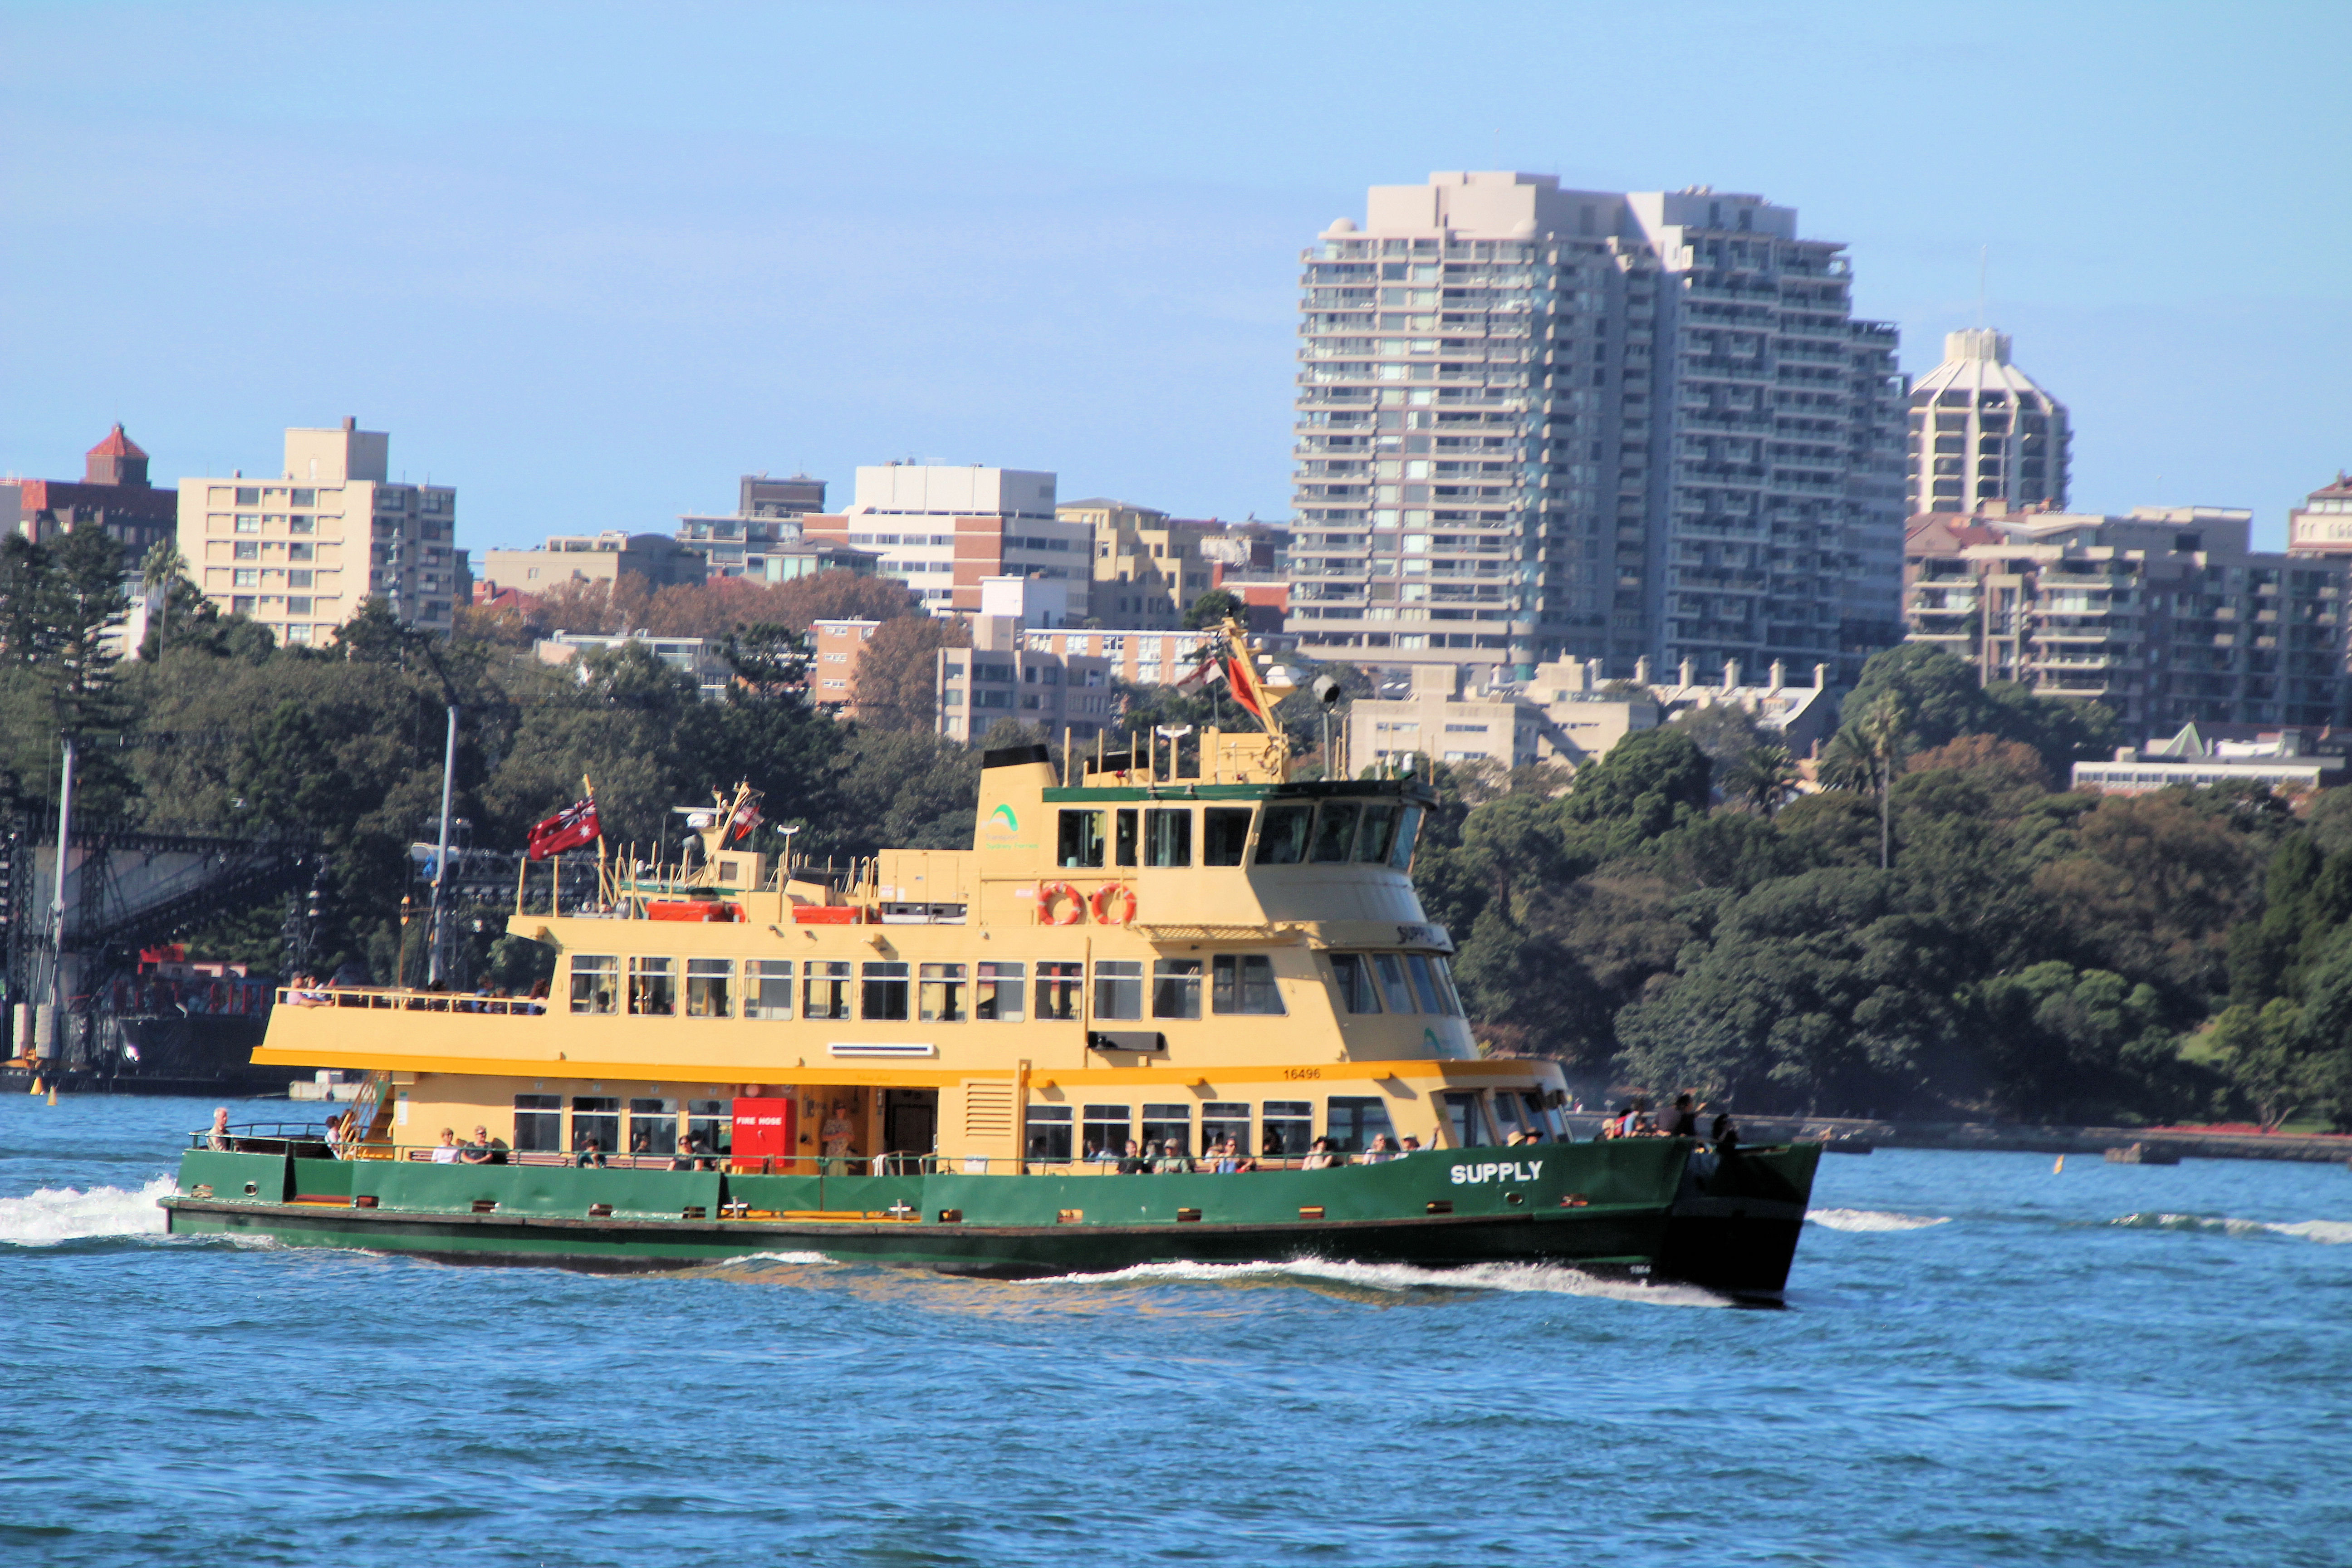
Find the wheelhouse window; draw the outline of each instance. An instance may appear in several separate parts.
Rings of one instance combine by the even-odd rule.
[[[986,962],[977,964],[972,1000],[972,1016],[976,1020],[1018,1022],[1024,1018],[1024,964],[1019,963]]]
[[[1395,1013],[1411,1013],[1416,1011],[1401,954],[1393,953],[1370,954],[1374,963],[1388,1011]]]
[[[903,962],[867,962],[862,965],[860,1015],[864,1020],[901,1021],[908,1017],[909,965]]]
[[[1081,1016],[1084,964],[1074,961],[1042,961],[1037,964],[1035,983],[1035,1015],[1040,1021],[1076,1021]]]
[[[577,1015],[611,1015],[616,1011],[618,986],[617,956],[574,954],[571,963],[571,1011]]]
[[[1132,868],[1139,864],[1140,831],[1139,826],[1139,811],[1125,807],[1114,813],[1114,860],[1118,867]]]
[[[1320,806],[1309,858],[1314,863],[1335,863],[1348,860],[1355,839],[1360,811],[1356,802],[1326,802]]]
[[[1372,964],[1369,955],[1360,953],[1333,952],[1328,955],[1341,1009],[1351,1014],[1376,1014],[1381,1011]]]
[[[677,1009],[676,981],[676,961],[668,958],[633,958],[629,962],[628,1012],[634,1016],[673,1016]]]
[[[851,964],[845,961],[808,961],[803,963],[803,1016],[805,1020],[844,1021],[851,1017]]]
[[[1388,1136],[1392,1148],[1397,1141],[1385,1100],[1381,1097],[1334,1097],[1327,1100],[1327,1132],[1336,1152],[1353,1153],[1365,1152],[1374,1136]]]
[[[1390,853],[1389,863],[1393,868],[1402,871],[1410,869],[1418,834],[1424,816],[1424,808],[1418,805],[1408,805],[1403,808]]]
[[[1309,1101],[1265,1101],[1263,1106],[1260,1153],[1266,1156],[1286,1157],[1303,1155],[1310,1151],[1313,1139],[1313,1106]]]
[[[1122,1155],[1131,1137],[1131,1109],[1125,1105],[1085,1105],[1083,1109],[1082,1133],[1086,1159],[1114,1159]]]
[[[726,959],[694,958],[687,960],[686,1012],[688,1017],[729,1017],[732,1016],[733,961]]]
[[[1268,805],[1264,813],[1258,837],[1256,863],[1262,865],[1294,865],[1305,861],[1313,817],[1313,806],[1302,804]]]
[[[1201,961],[1197,959],[1160,959],[1154,963],[1153,1016],[1160,1018],[1193,1019],[1201,1017]]]
[[[924,1022],[964,1022],[967,965],[961,963],[922,963],[919,972],[919,1017]]]
[[[672,1154],[677,1135],[677,1103],[671,1100],[656,1098],[631,1098],[628,1102],[628,1151],[633,1154]]]
[[[1237,867],[1243,865],[1252,814],[1250,807],[1212,807],[1202,811],[1202,863],[1204,867]]]
[[[1241,1153],[1246,1155],[1254,1152],[1251,1138],[1251,1106],[1246,1102],[1208,1102],[1202,1107],[1202,1133],[1203,1152],[1214,1150],[1230,1137]]]
[[[1496,1142],[1477,1093],[1474,1091],[1457,1091],[1442,1094],[1441,1104],[1456,1145],[1465,1148],[1488,1146]]]
[[[519,1094],[514,1097],[515,1119],[514,1147],[517,1152],[557,1152],[562,1150],[562,1096],[544,1094]]]
[[[1032,1104],[1027,1109],[1027,1157],[1032,1160],[1066,1163],[1072,1158],[1073,1112],[1069,1105]]]
[[[1220,954],[1213,957],[1212,995],[1213,1011],[1222,1014],[1282,1015],[1286,1012],[1275,979],[1270,954]]]
[[[1095,965],[1094,1016],[1103,1020],[1132,1020],[1143,1017],[1143,966],[1139,961],[1097,961]]]
[[[757,1019],[790,1019],[793,1016],[793,961],[757,959],[745,962],[743,1016]]]
[[[599,1152],[613,1153],[620,1150],[620,1100],[618,1097],[573,1097],[572,1103],[572,1135],[570,1148],[575,1152],[587,1150],[592,1140]]]
[[[1147,1103],[1142,1106],[1142,1138],[1147,1156],[1163,1153],[1170,1142],[1177,1143],[1179,1152],[1187,1155],[1192,1153],[1192,1106],[1188,1103]]]
[[[1465,1010],[1451,976],[1447,960],[1441,956],[1433,956],[1429,961],[1438,990],[1443,1010],[1447,1016],[1465,1016]]]
[[[1063,809],[1059,814],[1056,862],[1060,867],[1071,868],[1098,868],[1105,864],[1104,813],[1098,810],[1079,810]]]
[[[691,1100],[687,1102],[688,1120],[687,1133],[691,1152],[698,1155],[723,1155],[731,1153],[731,1101],[725,1100]]]
[[[1421,1011],[1425,1014],[1442,1015],[1446,1012],[1443,998],[1434,980],[1429,958],[1424,954],[1414,953],[1405,955],[1405,962]]]
[[[1144,812],[1145,865],[1153,868],[1186,868],[1192,864],[1192,813],[1189,809],[1153,809]]]
[[[1353,858],[1357,862],[1378,865],[1385,863],[1392,851],[1398,823],[1399,806],[1392,802],[1373,802],[1364,805]]]

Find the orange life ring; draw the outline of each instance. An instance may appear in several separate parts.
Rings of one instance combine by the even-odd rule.
[[[1089,905],[1095,921],[1098,923],[1120,925],[1133,922],[1138,910],[1138,901],[1133,888],[1121,884],[1105,884],[1095,892]],[[1124,899],[1124,910],[1115,918],[1108,912],[1114,901]]]
[[[1066,881],[1057,881],[1040,885],[1038,891],[1038,911],[1041,921],[1056,926],[1066,926],[1076,922],[1085,904],[1085,899],[1073,885]],[[1052,907],[1055,900],[1066,896],[1068,901],[1064,913],[1055,914]]]

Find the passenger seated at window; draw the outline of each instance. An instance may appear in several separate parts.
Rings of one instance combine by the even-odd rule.
[[[1318,1137],[1314,1142],[1308,1153],[1302,1162],[1301,1168],[1307,1170],[1319,1170],[1332,1168],[1344,1163],[1343,1159],[1333,1152],[1328,1137]]]
[[[454,1129],[446,1128],[441,1131],[439,1145],[432,1151],[432,1162],[436,1163],[458,1163],[461,1153],[456,1143]]]
[[[574,1162],[575,1166],[582,1168],[604,1168],[606,1163],[604,1153],[601,1151],[598,1140],[592,1135],[585,1138],[577,1152]]]
[[[1400,1157],[1400,1152],[1393,1146],[1386,1134],[1376,1134],[1360,1160],[1361,1163],[1370,1164],[1391,1162]]]
[[[1250,1169],[1253,1163],[1242,1152],[1236,1138],[1228,1134],[1214,1150],[1204,1152],[1205,1155],[1213,1158],[1213,1170],[1214,1173],[1236,1173]]]
[[[1160,1154],[1151,1163],[1152,1173],[1184,1173],[1193,1172],[1193,1162],[1184,1153],[1182,1144],[1176,1140],[1171,1139],[1165,1142]]]
[[[1149,1168],[1149,1162],[1140,1144],[1130,1138],[1127,1142],[1125,1150],[1118,1163],[1118,1174],[1144,1173]]]
[[[478,1125],[474,1131],[472,1138],[459,1152],[459,1162],[470,1164],[488,1163],[491,1157],[490,1142],[486,1128]]]

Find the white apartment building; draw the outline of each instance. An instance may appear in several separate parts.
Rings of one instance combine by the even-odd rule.
[[[1554,177],[1517,173],[1436,173],[1425,185],[1372,187],[1364,225],[1340,218],[1303,258],[1291,624],[1311,654],[1371,664],[1471,663],[1517,672],[1568,653],[1629,675],[1636,659],[1858,664],[1899,637],[1903,388],[1892,326],[1853,319],[1850,268],[1838,244],[1798,237],[1795,210],[1707,189],[1633,194],[1562,190]]]
[[[2038,507],[2063,511],[2067,502],[2071,433],[2066,407],[2011,363],[2011,335],[1987,329],[1948,332],[1944,361],[1915,384],[1909,397],[1906,497],[1909,512],[1968,512],[1988,504],[2008,510]]]
[[[1092,529],[1055,517],[1056,475],[1041,471],[893,463],[856,468],[853,503],[841,513],[809,513],[801,518],[803,539],[877,552],[877,574],[902,580],[935,613],[979,614],[982,579],[1001,575],[1034,576],[1069,583],[1070,614],[1084,616],[1092,571]]]
[[[2290,510],[2288,521],[2288,553],[2298,555],[2352,555],[2352,477],[2340,471],[2333,483],[2309,493],[2303,506]]]
[[[225,612],[247,616],[268,626],[283,644],[321,644],[373,595],[386,597],[399,618],[428,630],[448,632],[453,608],[471,592],[465,552],[454,547],[455,489],[389,481],[387,433],[362,431],[347,417],[339,428],[289,428],[285,433],[283,470],[277,477],[183,478],[178,491],[178,545],[206,597]]]

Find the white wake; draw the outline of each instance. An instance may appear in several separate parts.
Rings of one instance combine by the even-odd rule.
[[[165,1231],[165,1215],[156,1201],[177,1191],[173,1178],[158,1175],[135,1193],[103,1185],[88,1190],[42,1188],[24,1197],[0,1198],[0,1242],[20,1246],[47,1246],[68,1240],[100,1237],[161,1235]]]
[[[1893,1212],[1839,1208],[1808,1210],[1807,1221],[1833,1229],[1851,1232],[1890,1232],[1916,1230],[1949,1222],[1949,1216],[1923,1216]]]
[[[2144,1212],[2124,1215],[2108,1223],[2118,1226],[2241,1236],[2270,1234],[2296,1237],[2328,1245],[2352,1244],[2352,1222],[2335,1220],[2310,1220],[2296,1222],[2266,1222],[2223,1216],[2212,1216],[2161,1212]]]
[[[1598,1278],[1562,1265],[1490,1263],[1440,1269],[1401,1264],[1299,1259],[1228,1264],[1180,1261],[1139,1265],[1100,1274],[1073,1274],[1022,1282],[1032,1287],[1167,1282],[1232,1283],[1293,1281],[1342,1285],[1368,1290],[1398,1293],[1432,1289],[1571,1295],[1676,1306],[1724,1307],[1735,1304],[1730,1300],[1696,1287]]]

